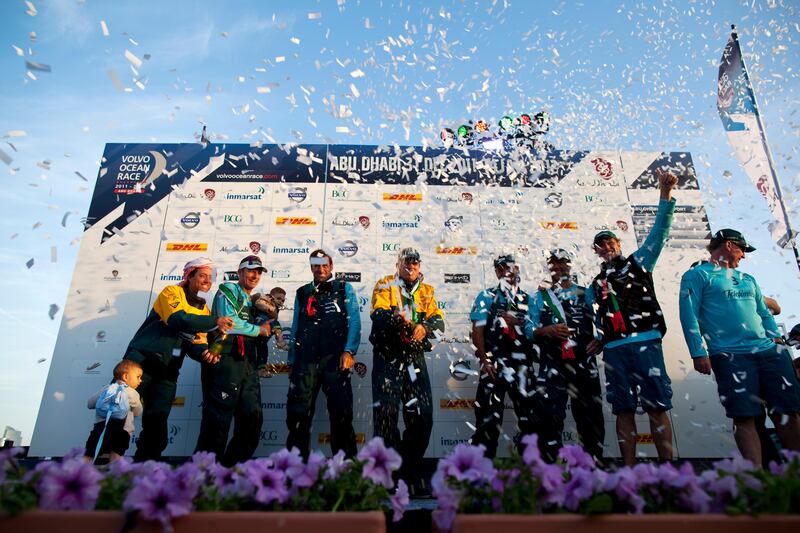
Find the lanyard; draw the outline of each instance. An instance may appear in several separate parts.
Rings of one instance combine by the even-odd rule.
[[[413,323],[417,323],[417,312],[414,297],[421,285],[421,279],[418,279],[415,283],[410,292],[406,289],[405,284],[401,279],[397,278],[396,281],[396,285],[399,295],[398,301],[402,303],[402,315],[406,318],[410,317],[410,321]]]
[[[560,322],[566,324],[566,316],[562,305],[560,301],[552,290],[549,288],[541,291],[546,305],[547,305]]]

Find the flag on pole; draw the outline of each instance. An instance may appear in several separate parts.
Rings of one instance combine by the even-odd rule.
[[[793,235],[782,199],[781,192],[759,111],[754,91],[746,69],[736,31],[733,30],[724,51],[719,66],[717,107],[730,144],[733,148],[746,173],[766,200],[774,219],[768,226],[774,240],[783,248],[793,245]]]

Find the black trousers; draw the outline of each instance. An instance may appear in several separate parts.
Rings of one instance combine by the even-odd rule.
[[[356,439],[353,427],[353,395],[349,371],[339,371],[340,354],[330,354],[313,361],[307,361],[303,354],[298,353],[292,369],[287,397],[287,426],[289,431],[286,448],[297,447],[306,459],[310,452],[310,436],[316,402],[320,389],[325,393],[330,421],[330,444],[333,455],[342,450],[349,459],[356,455]]]
[[[130,350],[125,354],[124,359],[132,360],[140,364],[143,370],[142,380],[137,390],[142,401],[143,409],[141,420],[141,429],[136,443],[135,462],[143,462],[149,460],[161,460],[161,455],[169,442],[168,429],[168,419],[176,394],[178,373],[184,357],[175,357],[169,366],[152,356],[148,356],[136,350]]]
[[[202,420],[196,450],[214,452],[225,467],[249,460],[253,455],[259,443],[263,418],[259,377],[248,361],[231,355],[224,355],[217,365],[203,364],[201,371],[203,398]],[[234,423],[233,435],[229,443],[228,438],[231,422]]]
[[[563,360],[561,356],[544,352],[542,356],[538,375],[536,400],[538,417],[540,421],[539,434],[539,447],[545,460],[554,462],[559,450],[563,445],[563,432],[567,402],[569,398],[581,444],[587,452],[598,460],[602,460],[605,431],[602,403],[602,393],[596,359],[594,356],[571,360]]]
[[[421,478],[423,458],[429,443],[433,425],[432,415],[433,411],[431,387],[424,351],[411,354],[391,353],[383,348],[374,350],[372,377],[373,414],[374,434],[383,438],[385,445],[399,451],[403,461],[399,477],[412,482]],[[402,408],[405,427],[401,438],[398,426],[399,414]],[[415,379],[412,380],[408,365],[413,365]]]
[[[470,440],[472,445],[482,445],[486,447],[486,456],[492,458],[496,456],[499,438],[505,410],[505,399],[507,395],[511,400],[518,423],[521,435],[535,433],[537,424],[534,413],[532,396],[534,391],[530,384],[530,378],[520,372],[521,366],[517,365],[510,366],[515,370],[511,375],[512,382],[508,380],[501,370],[505,365],[501,362],[498,366],[496,378],[492,378],[484,373],[480,378],[476,394],[474,410],[476,423],[476,430]],[[516,443],[520,452],[522,451],[521,438]],[[529,366],[530,370],[533,374],[533,367]],[[521,388],[519,379],[523,380]]]

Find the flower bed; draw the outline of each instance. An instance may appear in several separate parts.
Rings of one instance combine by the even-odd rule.
[[[566,446],[560,451],[558,464],[549,464],[543,461],[538,450],[536,434],[523,437],[524,453],[493,462],[484,456],[484,447],[458,445],[453,453],[440,461],[432,481],[433,492],[439,504],[432,517],[440,530],[479,531],[471,527],[488,519],[468,515],[492,514],[488,521],[501,529],[508,520],[532,524],[529,517],[499,517],[498,514],[523,515],[566,512],[593,515],[616,513],[640,515],[646,513],[711,513],[719,515],[704,519],[720,520],[723,515],[800,514],[800,453],[786,453],[787,463],[771,463],[768,470],[757,470],[750,462],[738,457],[717,462],[713,469],[697,474],[688,463],[678,468],[668,463],[658,465],[646,463],[609,472],[598,469],[591,457],[578,446]],[[598,522],[580,517],[553,517],[551,526],[562,525],[558,529],[574,531],[581,524],[597,526]],[[779,523],[800,527],[800,517],[777,519]],[[680,523],[685,517],[675,516],[662,520],[656,522]],[[650,529],[647,518],[636,527]],[[626,522],[632,518],[608,517]],[[536,527],[545,526],[536,520]]]
[[[296,449],[279,451],[266,458],[252,460],[229,469],[217,463],[213,454],[198,453],[188,462],[176,468],[157,462],[135,464],[126,458],[111,464],[105,475],[83,459],[78,449],[59,462],[41,462],[31,472],[24,472],[16,463],[13,452],[5,452],[0,458],[0,510],[13,516],[28,510],[57,511],[87,511],[102,510],[125,511],[132,524],[140,520],[159,522],[167,533],[172,530],[173,520],[197,511],[300,511],[305,513],[340,512],[393,511],[393,520],[400,520],[408,502],[408,489],[401,480],[392,496],[387,492],[395,487],[391,476],[401,463],[400,456],[394,450],[385,448],[382,439],[376,438],[365,445],[355,460],[346,460],[341,452],[330,459],[314,452],[305,463]],[[212,515],[207,515],[199,520],[206,520]],[[6,524],[15,523],[12,517]],[[120,513],[114,513],[117,521]]]

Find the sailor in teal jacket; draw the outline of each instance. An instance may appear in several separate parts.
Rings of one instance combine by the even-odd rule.
[[[212,312],[213,316],[228,317],[233,321],[233,327],[222,344],[218,354],[219,360],[216,364],[204,363],[201,370],[203,397],[202,420],[196,450],[214,452],[222,464],[229,466],[250,459],[258,445],[262,422],[261,399],[258,367],[266,361],[258,361],[256,342],[259,336],[268,337],[271,333],[269,324],[255,325],[250,293],[258,285],[264,268],[258,256],[248,256],[240,263],[238,271],[239,279],[237,283],[222,283],[215,297]],[[228,444],[228,435],[231,421],[235,421],[233,436]]]

